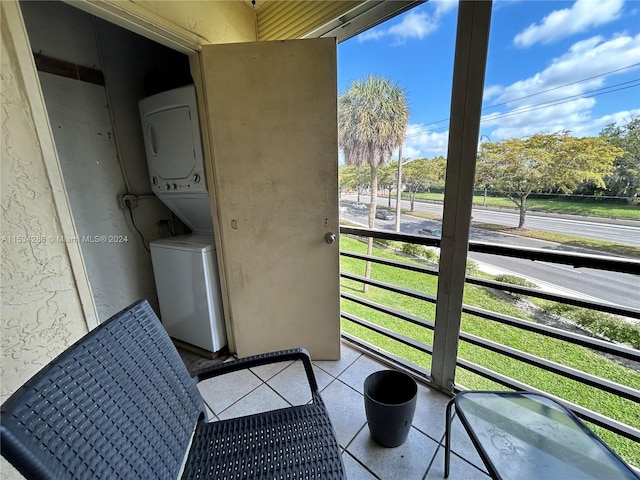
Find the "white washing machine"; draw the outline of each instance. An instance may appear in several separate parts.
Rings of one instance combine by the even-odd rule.
[[[157,94],[141,100],[139,106],[152,190],[161,201],[192,230],[193,234],[157,240],[150,243],[150,247],[162,322],[171,337],[211,352],[216,352],[226,345],[226,335],[223,315],[210,205],[205,175],[195,90],[192,85]]]
[[[163,325],[171,337],[211,352],[217,352],[226,345],[226,333],[220,294],[219,277],[213,236],[195,234],[172,237],[152,241],[150,245],[154,272]]]

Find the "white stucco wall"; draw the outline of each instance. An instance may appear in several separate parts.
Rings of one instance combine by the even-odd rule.
[[[151,192],[137,102],[145,96],[144,83],[146,74],[159,70],[182,70],[188,75],[189,69],[187,57],[60,2],[24,2],[21,7],[33,51],[50,57],[101,70],[105,77],[105,86],[47,73],[38,73],[73,215],[99,319],[103,321],[127,305],[141,298],[146,298],[157,311],[157,298],[151,259],[133,225],[128,211],[121,209],[117,197],[126,193],[142,196],[133,212],[136,227],[144,234],[145,244],[170,233],[159,228],[159,220],[172,220],[172,214]],[[82,241],[84,237],[108,239],[97,243]]]
[[[56,241],[12,243],[13,239],[24,241],[31,235],[49,240],[76,234],[58,160],[53,143],[32,58],[31,48],[24,29],[19,5],[15,1],[5,0],[0,2],[1,61],[0,72],[1,126],[0,233],[6,241],[0,245],[0,357],[0,402],[5,399],[50,360],[97,324],[96,312],[79,246]],[[135,6],[136,18],[143,18],[147,9],[153,32],[167,28],[194,32],[205,43],[249,41],[255,39],[255,14],[244,2],[189,2],[189,9],[184,2],[158,2],[144,2],[144,7]],[[140,176],[139,149],[124,138],[122,153],[125,163],[133,159],[131,184],[134,191],[145,186]],[[80,64],[99,65],[100,61],[95,59],[95,42],[87,36],[86,43],[76,44],[68,50]],[[128,82],[135,73],[130,70],[141,63],[139,56],[121,65],[115,58],[114,68],[127,68],[121,81]],[[22,478],[1,458],[0,475],[3,479]],[[77,26],[65,31],[58,29],[58,41],[64,44],[70,40],[66,35],[79,33]],[[109,69],[110,44],[103,52],[104,68]],[[142,230],[151,229],[154,224],[145,217],[140,219]],[[116,122],[127,127],[124,118],[129,114],[115,112]],[[55,28],[58,18],[45,18],[46,29]],[[141,207],[155,204],[154,200],[141,200]],[[121,50],[123,46],[114,44],[112,48]],[[118,99],[111,99],[116,110]],[[104,30],[98,36],[103,40]]]
[[[60,166],[52,141],[36,73],[32,63],[32,49],[23,26],[19,3],[12,1],[2,1],[1,87],[0,92],[2,103],[1,149],[2,161],[0,234],[6,237],[33,235],[48,238],[76,235],[65,190]],[[0,301],[2,358],[0,395],[4,399],[52,358],[96,324],[96,313],[79,247],[61,242],[29,243],[5,243],[0,245],[1,272]],[[158,24],[158,31],[171,26],[197,33],[204,43],[246,41],[255,39],[255,14],[248,6],[239,2],[190,2],[188,10],[179,2],[151,2],[136,8],[136,18],[145,17],[144,8],[149,10],[149,22]],[[86,43],[76,43],[68,50],[80,63],[98,66],[100,62],[95,55],[95,41],[87,37]],[[58,41],[64,44],[69,41],[68,34],[77,34],[78,26],[64,32],[57,26],[58,18],[45,18],[43,29],[58,29]],[[141,155],[137,149],[123,144],[123,156],[126,162]],[[138,162],[131,175],[136,179],[144,169]],[[121,67],[129,69],[137,63],[134,59]],[[148,221],[141,219],[142,229],[149,228]],[[132,186],[136,189],[143,184],[133,179]],[[130,73],[121,78],[123,82],[130,81]],[[104,57],[107,64],[109,53],[105,50]],[[169,22],[157,21],[162,17]]]
[[[1,272],[0,300],[1,304],[1,396],[3,400],[52,358],[87,331],[87,325],[76,286],[66,244],[55,240],[63,234],[50,178],[25,83],[17,60],[21,46],[15,43],[26,40],[15,36],[16,26],[9,27],[4,2],[0,2],[3,10],[1,28],[1,136],[1,207],[0,228],[3,242],[0,246]]]

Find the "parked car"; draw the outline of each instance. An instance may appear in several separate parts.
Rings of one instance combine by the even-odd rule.
[[[376,211],[376,218],[377,218],[385,220],[393,220],[395,217],[395,215],[387,210],[383,209],[381,209]]]
[[[441,230],[439,229],[433,229],[423,228],[418,231],[418,234],[422,235],[431,236],[439,238],[441,237]]]
[[[351,207],[354,209],[359,210],[363,210],[368,209],[368,206],[365,204],[360,202],[356,202],[351,205]]]

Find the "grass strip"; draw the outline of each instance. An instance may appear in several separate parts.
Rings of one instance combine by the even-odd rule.
[[[635,427],[640,428],[639,406],[633,402],[565,378],[519,361],[461,341],[458,353],[460,357]],[[640,390],[640,373],[628,367],[586,348],[469,315],[464,313],[462,320],[463,331],[626,385]],[[368,294],[362,294],[362,283],[342,279],[342,289],[375,302],[434,321],[436,305],[370,286]],[[342,310],[427,344],[432,345],[433,332],[426,328],[411,324],[347,300],[342,300]],[[372,264],[372,278],[425,293],[436,294],[438,278],[382,265]],[[347,321],[343,321],[342,329],[429,370],[431,357],[414,349]],[[482,287],[467,285],[464,294],[464,303],[531,321],[535,320],[530,312],[521,310],[517,305]],[[640,449],[637,444],[604,430],[599,430],[606,442],[630,463],[640,466]],[[459,368],[456,382],[472,389],[496,389],[495,384]],[[343,257],[341,261],[341,271],[362,275],[364,271],[364,261]],[[364,243],[350,237],[341,237],[341,249],[362,253],[367,250]],[[373,255],[408,262],[407,257],[386,249],[375,247]]]

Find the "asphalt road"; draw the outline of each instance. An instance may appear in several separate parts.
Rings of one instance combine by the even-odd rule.
[[[571,215],[547,215],[538,213],[528,212],[526,216],[525,228],[535,229],[577,236],[590,239],[611,241],[628,245],[640,246],[640,221],[618,220],[612,220],[593,217],[583,217]],[[489,223],[517,228],[519,216],[515,210],[507,210],[485,209],[480,207],[472,209],[473,222]],[[416,211],[442,215],[443,205],[435,203],[415,202],[414,207]],[[388,198],[378,198],[378,205],[387,207],[388,203]],[[401,208],[409,210],[410,205],[408,201],[402,200]],[[343,199],[356,200],[356,195],[343,195]],[[370,196],[361,196],[361,201],[368,204]],[[395,199],[391,198],[392,207],[395,207]]]
[[[498,273],[511,273],[530,280],[538,284],[546,290],[585,299],[597,300],[633,308],[640,309],[640,279],[633,275],[582,268],[576,269],[569,266],[552,264],[485,254],[472,253],[468,256],[481,264],[483,270]],[[498,244],[568,251],[581,251],[574,248],[568,248],[548,242],[497,233],[471,227],[470,239]],[[401,215],[401,232],[406,233],[416,233],[423,228],[440,228],[440,222],[435,220],[425,220],[407,215]],[[368,220],[368,210],[356,211],[349,209],[340,216],[350,221],[366,225]],[[376,219],[376,228],[394,230],[396,221]]]

